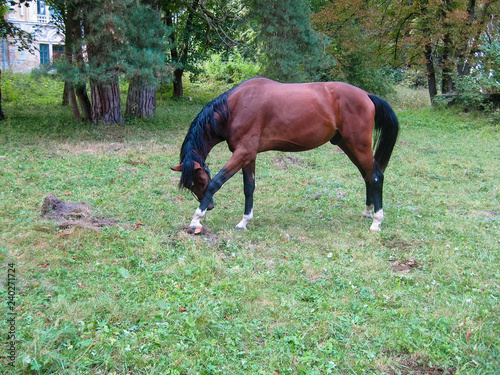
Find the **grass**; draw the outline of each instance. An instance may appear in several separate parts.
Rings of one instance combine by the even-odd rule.
[[[178,176],[168,168],[178,163],[178,152],[189,123],[207,100],[219,93],[200,86],[187,87],[187,100],[160,99],[156,119],[131,121],[119,126],[95,126],[72,123],[69,110],[59,106],[59,84],[45,81],[56,88],[41,101],[24,102],[23,94],[11,100],[7,89],[4,107],[9,119],[0,125],[0,254],[4,276],[9,262],[16,263],[17,291],[16,345],[18,352],[14,370],[0,361],[0,373],[45,374],[434,374],[493,374],[499,370],[499,227],[500,197],[498,176],[500,148],[498,129],[477,115],[434,110],[413,100],[395,102],[402,132],[385,176],[385,220],[379,235],[368,232],[370,222],[359,219],[364,206],[364,185],[353,165],[331,145],[300,154],[266,153],[258,156],[255,219],[244,232],[233,229],[243,213],[242,178],[232,178],[215,197],[216,209],[208,214],[204,222],[211,230],[204,236],[191,236],[184,230],[198,204],[190,194],[177,190]],[[88,202],[97,214],[116,219],[121,225],[98,230],[60,227],[39,217],[42,198],[52,192],[67,202]],[[220,169],[229,156],[222,144],[209,155],[212,171]],[[394,264],[407,264],[411,258],[417,263],[409,272],[400,272]],[[3,311],[8,312],[5,275],[1,290]],[[2,333],[9,329],[5,312],[0,323]],[[405,98],[420,94],[406,92]]]

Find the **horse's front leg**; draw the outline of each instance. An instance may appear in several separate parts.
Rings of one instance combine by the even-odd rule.
[[[253,220],[253,195],[255,187],[255,160],[248,165],[243,168],[244,196],[245,194],[245,208],[243,217],[241,221],[236,225],[236,229],[247,230],[247,224]]]
[[[204,197],[199,206],[196,210],[194,214],[193,218],[189,226],[192,229],[201,228],[202,226],[201,221],[205,216],[207,210],[209,206],[213,201],[213,196],[221,187],[232,175],[229,175],[225,169],[223,168],[210,182],[208,186]]]
[[[202,228],[201,221],[205,216],[207,210],[209,206],[213,201],[213,197],[216,192],[221,188],[224,183],[228,180],[243,166],[243,162],[242,158],[235,153],[233,155],[223,168],[221,170],[209,183],[203,199],[202,200],[199,207],[195,211],[193,218],[189,226],[191,229]]]

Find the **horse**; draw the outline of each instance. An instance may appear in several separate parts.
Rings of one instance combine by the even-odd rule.
[[[257,154],[271,150],[294,152],[310,150],[329,142],[340,147],[358,169],[366,184],[366,207],[361,218],[374,218],[369,231],[378,232],[384,217],[382,203],[384,172],[392,153],[399,131],[398,119],[389,104],[379,97],[347,83],[337,82],[282,83],[265,78],[257,77],[242,82],[209,102],[194,119],[183,142],[180,152],[180,164],[170,169],[181,172],[179,187],[188,189],[195,195],[200,203],[189,226],[196,234],[202,231],[201,221],[208,211],[214,208],[213,197],[223,184],[239,171],[243,171],[243,188],[245,199],[244,216],[235,228],[246,230],[249,222],[253,220],[253,198],[255,186],[255,166]],[[232,156],[212,180],[205,160],[214,146],[225,140]]]

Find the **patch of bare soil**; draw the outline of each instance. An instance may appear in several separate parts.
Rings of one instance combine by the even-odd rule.
[[[398,369],[393,369],[383,366],[386,368],[381,368],[380,370],[389,375],[452,375],[456,373],[456,369],[452,368],[451,369],[447,369],[440,367],[427,367],[420,358],[404,358],[399,361],[398,365]]]
[[[411,258],[406,261],[396,260],[396,261],[392,263],[393,270],[397,272],[405,273],[409,273],[413,269],[420,269],[423,267],[419,264],[418,264],[416,260],[412,258]]]
[[[186,225],[182,226],[182,230],[187,233],[192,235],[201,236],[205,238],[209,243],[214,243],[218,242],[219,237],[217,235],[210,233],[210,230],[206,225],[201,227],[202,228],[193,229]]]
[[[43,198],[41,209],[41,213],[42,217],[48,220],[53,220],[58,222],[58,226],[62,228],[77,227],[92,229],[96,230],[106,226],[110,227],[118,225],[114,219],[102,217],[94,217],[91,207],[85,203],[77,203],[65,202],[56,197],[54,194],[50,194]]]

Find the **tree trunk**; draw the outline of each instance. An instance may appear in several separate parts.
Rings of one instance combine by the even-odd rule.
[[[62,106],[66,106],[69,105],[68,87],[69,83],[68,81],[65,81],[64,84],[62,100]]]
[[[5,120],[5,116],[3,112],[2,105],[2,101],[1,84],[1,69],[0,71],[0,121],[1,121]]]
[[[66,60],[69,66],[73,66],[73,53],[75,37],[74,30],[75,32],[75,22],[74,18],[75,16],[73,8],[69,7],[67,11],[67,15],[64,19],[65,35],[65,54]],[[80,122],[82,119],[78,106],[75,94],[74,86],[73,82],[65,81],[64,85],[62,106],[70,105],[74,118],[74,120]]]
[[[82,118],[85,121],[90,121],[91,119],[91,105],[90,100],[87,93],[86,85],[82,85],[77,85],[75,88],[77,98],[80,105],[81,112]]]
[[[428,44],[425,47],[425,54],[427,74],[428,87],[431,103],[434,104],[434,99],[437,93],[436,80],[434,64],[433,59],[432,49],[432,45]]]
[[[179,98],[183,97],[183,85],[182,78],[184,69],[177,68],[174,72],[173,91],[173,96],[177,98]]]
[[[442,61],[442,85],[441,90],[442,94],[453,93],[454,85],[452,77],[452,63],[448,60],[452,50],[451,42],[449,34],[445,34],[443,42],[444,44],[443,48]]]
[[[171,42],[171,46],[170,52],[173,63],[179,66],[174,70],[173,91],[173,97],[179,98],[183,96],[183,85],[182,80],[183,72],[182,63],[179,59],[179,53],[177,47],[175,32],[171,32],[169,37]],[[173,28],[173,14],[169,12],[165,16],[164,21],[169,28]]]
[[[182,37],[180,41],[176,44],[175,33],[173,32],[169,35],[172,43],[171,54],[172,60],[177,66],[174,72],[173,91],[173,97],[183,97],[183,87],[182,78],[185,67],[189,59],[189,49],[190,39],[193,34],[193,25],[195,17],[195,13],[200,5],[200,0],[193,0],[191,7],[188,7],[188,16]],[[173,26],[172,17],[173,17],[172,13],[168,12],[165,17],[166,24],[170,27]],[[181,47],[179,52],[177,48],[177,44]]]
[[[66,91],[67,93],[67,97],[66,99],[69,104],[73,113],[74,119],[79,122],[82,120],[78,107],[73,83],[67,82],[65,82]]]
[[[152,117],[156,108],[156,89],[149,86],[143,83],[134,80],[130,82],[127,98],[125,114],[128,116],[132,116],[141,118],[144,117]]]
[[[101,83],[91,79],[91,98],[92,102],[91,109],[91,120],[94,125],[100,123],[104,124],[123,123],[124,121],[121,112],[121,105],[118,78],[111,83],[107,84]]]

